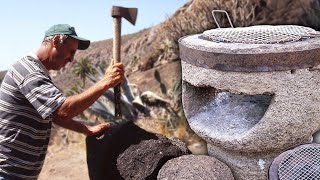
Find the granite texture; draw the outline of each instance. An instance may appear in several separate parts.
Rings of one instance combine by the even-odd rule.
[[[158,180],[200,180],[198,179],[207,180],[233,180],[234,178],[231,171],[228,166],[223,163],[217,159],[213,157],[201,155],[184,155],[177,158],[172,159],[162,166],[157,177]]]
[[[226,71],[244,71],[248,72],[261,71],[271,71],[288,70],[306,68],[316,66],[320,64],[320,38],[312,38],[299,41],[276,44],[253,44],[231,43],[221,43],[209,41],[209,40],[202,39],[200,34],[184,37],[179,40],[179,47],[181,60],[196,66],[201,67]]]
[[[320,120],[319,122],[320,113],[319,109],[320,105],[320,71],[316,70],[302,69],[291,71],[257,72],[246,73],[242,72],[226,72],[198,67],[182,62],[183,82],[183,96],[182,98],[185,112],[190,125],[195,131],[199,133],[210,143],[218,144],[223,148],[247,152],[261,152],[279,150],[289,148],[298,144],[310,141],[311,135],[320,128]],[[200,106],[206,106],[209,101],[215,97],[213,93],[214,89],[222,90],[236,94],[257,95],[261,95],[265,94],[273,97],[268,108],[261,119],[253,126],[244,133],[239,136],[230,137],[220,134],[215,137],[210,137],[206,129],[210,129],[210,121],[216,121],[210,118],[207,122],[200,119],[190,119],[202,111]],[[186,83],[194,87],[204,87],[208,93],[201,99],[194,95],[193,89],[186,88]]]
[[[274,158],[286,150],[312,141],[312,136],[320,127],[320,38],[316,37],[292,42],[273,44],[253,44],[213,42],[205,39],[198,34],[184,37],[179,40],[180,53],[182,68],[183,91],[182,96],[184,111],[191,128],[208,142],[208,153],[228,165],[234,174],[235,179],[267,179],[268,168]]]
[[[287,149],[294,147],[300,144],[308,143],[312,141],[312,136],[320,127],[320,123],[319,119],[320,115],[320,72],[317,68],[313,69],[302,69],[283,71],[253,72],[228,72],[194,66],[182,61],[183,87],[183,92],[182,99],[185,113],[191,128],[207,141],[209,155],[215,156],[230,167],[236,179],[266,179],[268,167],[276,156]],[[221,123],[217,123],[215,118],[209,116],[205,118],[201,113],[208,113],[216,111],[215,107],[209,104],[217,98],[218,94],[225,92],[236,95],[260,96],[262,95],[271,97],[270,104],[265,108],[259,112],[261,114],[253,121],[248,121],[245,117],[237,121],[237,124],[226,124],[233,121],[232,120]],[[229,114],[226,114],[218,118],[222,119]]]

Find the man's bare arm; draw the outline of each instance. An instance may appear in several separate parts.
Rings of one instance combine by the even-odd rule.
[[[67,121],[71,121],[73,117],[77,116],[85,110],[90,106],[108,89],[115,86],[122,81],[124,77],[124,73],[123,64],[119,63],[117,63],[109,66],[109,67],[106,71],[104,78],[102,79],[94,85],[82,93],[67,98],[63,104],[53,113],[54,115],[54,119],[60,123],[67,123]]]
[[[76,132],[81,133],[88,136],[95,135],[99,134],[101,132],[105,129],[109,128],[110,126],[110,124],[108,123],[104,123],[94,126],[88,126],[76,121],[72,119],[67,121],[59,119],[54,119],[53,122],[58,125],[62,127]]]

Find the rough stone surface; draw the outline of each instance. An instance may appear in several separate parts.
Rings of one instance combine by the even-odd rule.
[[[312,136],[320,127],[319,116],[320,118],[320,71],[315,66],[315,69],[302,69],[283,71],[253,72],[230,72],[204,68],[195,66],[182,61],[183,85],[183,94],[182,98],[185,113],[191,128],[207,141],[209,155],[215,156],[230,167],[236,179],[267,179],[267,168],[275,157],[285,150],[301,144],[312,142]],[[261,95],[271,96],[272,98],[267,109],[261,112],[262,114],[253,121],[249,121],[243,116],[234,123],[234,119],[221,123],[217,123],[217,118],[210,116],[205,116],[201,113],[206,113],[210,114],[217,109],[209,103],[216,100],[220,92],[227,92],[232,94],[256,96]],[[229,115],[221,113],[219,119],[223,119]]]
[[[128,123],[119,127],[115,127],[105,131],[105,135],[94,137],[88,137],[86,141],[87,143],[87,160],[90,179],[96,180],[109,179],[115,180],[120,179],[156,179],[158,172],[164,163],[168,160],[188,153],[185,148],[180,148],[178,146],[174,145],[166,138],[160,135],[156,135],[145,131],[132,123]],[[180,147],[184,147],[186,146],[180,145]],[[175,142],[176,144],[180,142]]]
[[[179,41],[180,54],[181,60],[193,65],[200,67],[208,68],[226,71],[248,71],[246,72],[260,71],[288,70],[306,68],[316,66],[320,64],[320,38],[312,38],[300,41],[276,44],[253,44],[231,43],[219,43],[201,39],[201,35],[197,34],[181,38]]]
[[[230,167],[235,179],[242,180],[247,179],[252,180],[250,179],[257,180],[266,180],[268,176],[268,168],[276,156],[282,152],[276,152],[254,153],[247,153],[229,150],[218,147],[211,144],[208,144],[209,155],[217,158]]]
[[[213,157],[201,155],[196,156],[194,155],[185,155],[180,157],[169,160],[160,170],[158,176],[157,180],[197,180],[201,179],[206,180],[230,180],[234,179],[231,171],[228,166],[220,161]]]
[[[214,144],[226,149],[245,152],[257,152],[280,151],[303,143],[310,142],[312,134],[320,128],[320,123],[318,119],[320,116],[320,72],[317,70],[301,69],[293,71],[253,72],[249,73],[239,72],[226,72],[198,67],[182,62],[182,68],[184,85],[182,98],[185,112],[191,128],[194,130],[210,143]],[[222,90],[236,94],[257,95],[268,94],[273,96],[271,103],[261,119],[254,125],[245,132],[232,136],[225,133],[213,133],[211,125],[215,120],[209,117],[206,119],[197,118],[197,115],[202,112],[202,107],[206,107],[208,102],[215,98],[215,89]],[[196,92],[199,88],[201,93],[201,91],[209,93],[203,94]],[[200,99],[197,94],[204,97]],[[245,118],[242,123],[247,123]],[[209,111],[215,111],[212,107]]]
[[[267,179],[267,168],[275,157],[287,149],[312,141],[312,136],[320,127],[320,93],[320,37],[276,44],[259,44],[225,43],[213,42],[202,38],[200,34],[184,37],[179,40],[182,68],[183,89],[182,100],[185,113],[191,128],[208,142],[208,154],[214,156],[229,166],[237,179]]]
[[[311,142],[316,143],[320,144],[320,130],[319,130],[313,134],[313,141]]]

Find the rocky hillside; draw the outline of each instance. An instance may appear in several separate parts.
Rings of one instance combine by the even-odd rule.
[[[194,0],[189,2],[179,9],[170,17],[162,23],[150,29],[148,34],[145,33],[133,41],[132,43],[125,46],[126,54],[128,54],[124,57],[130,59],[134,54],[135,59],[131,59],[140,63],[132,63],[133,67],[143,71],[164,63],[163,61],[168,62],[178,59],[178,51],[177,42],[180,37],[191,34],[200,33],[208,29],[216,28],[215,24],[212,17],[211,11],[217,9],[226,10],[230,16],[235,27],[240,27],[261,24],[294,24],[310,26],[319,29],[320,16],[319,15],[319,0],[306,0],[302,1],[298,0],[284,0],[280,1],[274,0]],[[219,20],[224,27],[228,26],[225,16]]]
[[[147,84],[155,79],[151,73],[156,69],[161,69],[160,74],[165,78],[175,79],[180,75],[179,62],[178,39],[183,36],[202,32],[208,29],[217,28],[210,13],[214,9],[220,9],[228,12],[235,27],[248,26],[260,24],[292,24],[308,26],[312,27],[318,30],[320,29],[320,0],[284,0],[280,1],[276,0],[191,0],[182,7],[178,9],[175,13],[163,22],[151,28],[143,30],[137,33],[123,36],[122,51],[122,60],[126,66],[126,71],[130,80],[137,84],[142,81]],[[109,63],[112,55],[112,39],[93,42],[89,49],[84,51],[79,51],[76,56],[77,60],[87,57],[91,59],[94,64]],[[74,64],[71,64],[60,72],[55,80],[63,89],[67,89],[77,78],[70,72]],[[224,27],[228,26],[227,19],[222,16],[218,20]],[[167,83],[168,88],[172,86],[173,80]],[[144,71],[149,76],[143,76]],[[158,89],[153,87],[148,87],[152,89]],[[171,69],[176,66],[176,70]]]
[[[159,85],[155,80],[153,75],[155,70],[159,71],[166,86],[170,89],[173,83],[180,75],[178,40],[180,37],[191,34],[200,33],[208,29],[216,28],[211,12],[215,9],[227,10],[235,27],[251,26],[261,24],[293,24],[307,26],[320,30],[320,0],[242,0],[191,0],[180,8],[171,16],[161,23],[155,26],[130,35],[124,35],[122,38],[122,61],[126,66],[126,73],[132,83],[142,87],[141,91],[150,90],[160,92]],[[76,61],[86,57],[90,59],[94,65],[99,65],[103,64],[108,65],[112,57],[112,39],[108,39],[92,43],[90,47],[84,51],[78,51],[75,57]],[[72,87],[75,82],[81,80],[72,73],[72,69],[75,63],[74,61],[61,71],[53,74],[57,74],[54,79],[58,86],[66,92]],[[229,26],[227,20],[224,16],[218,16],[218,21],[225,27]],[[0,80],[4,77],[5,71],[0,72]]]

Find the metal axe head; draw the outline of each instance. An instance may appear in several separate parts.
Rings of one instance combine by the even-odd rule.
[[[113,6],[112,9],[112,14],[111,12],[112,17],[117,18],[122,17],[129,21],[131,24],[135,25],[137,14],[137,8],[128,8],[117,6]]]

